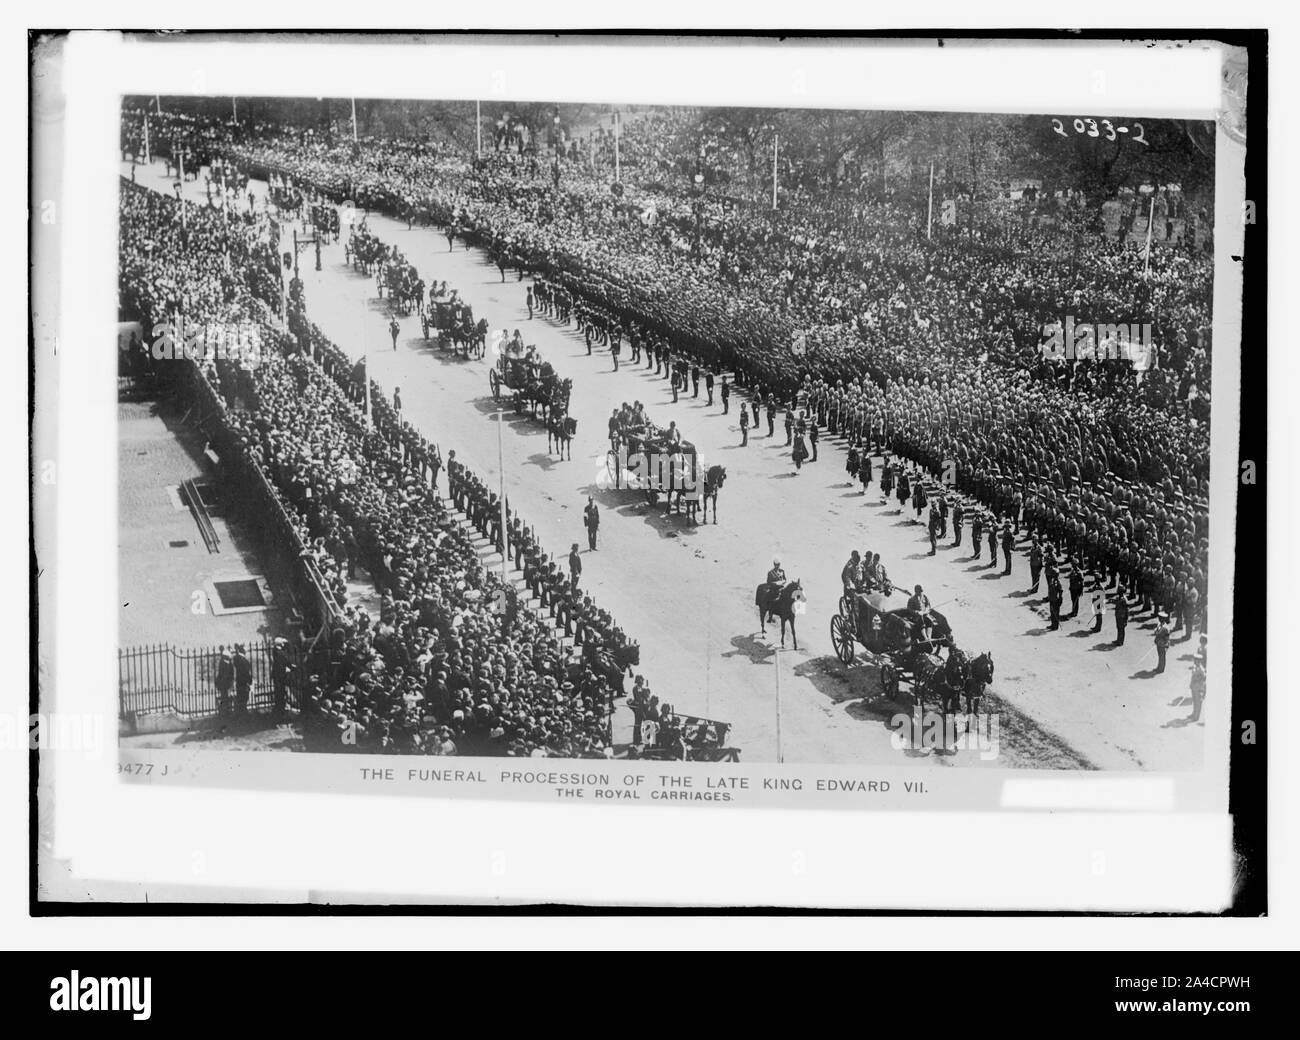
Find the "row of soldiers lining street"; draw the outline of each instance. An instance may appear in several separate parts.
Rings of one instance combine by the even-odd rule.
[[[893,428],[881,389],[873,384],[829,387],[823,380],[808,381],[806,393],[811,408],[825,417],[830,430],[844,433],[851,446],[862,446],[864,455],[888,451],[916,465],[922,475],[941,474],[948,492],[959,491],[987,510],[999,526],[1007,519],[1018,536],[1022,526],[1050,541],[1085,567],[1097,571],[1104,582],[1139,600],[1142,609],[1159,609],[1176,618],[1200,612],[1202,625],[1206,583],[1205,557],[1208,544],[1208,510],[1203,502],[1189,502],[1168,476],[1155,486],[1140,479],[1126,479],[1093,466],[1085,473],[1073,465],[1065,474],[1041,467],[1034,446],[1011,436],[1013,452],[972,428],[961,443],[931,434],[917,435]],[[937,440],[952,446],[951,454],[936,449]],[[925,432],[924,421],[908,427]]]
[[[498,551],[507,553],[509,562],[520,568],[529,593],[554,617],[557,625],[583,649],[584,657],[591,657],[601,648],[616,649],[628,646],[628,639],[609,613],[595,604],[590,596],[581,594],[577,574],[566,574],[554,557],[545,553],[534,533],[507,504],[508,544],[504,546],[501,540],[501,505],[499,497],[478,478],[458,462],[453,451],[449,453],[447,465],[449,492],[453,502]],[[512,586],[507,595],[507,612],[517,610],[518,603]]]

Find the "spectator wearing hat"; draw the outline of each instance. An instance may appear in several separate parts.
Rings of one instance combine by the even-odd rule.
[[[231,654],[223,645],[219,651],[219,656],[214,683],[217,691],[217,706],[219,715],[226,715],[230,709],[230,691],[234,683],[235,673]]]
[[[236,691],[236,709],[239,715],[243,715],[247,713],[252,683],[252,668],[243,644],[236,644],[232,661]]]

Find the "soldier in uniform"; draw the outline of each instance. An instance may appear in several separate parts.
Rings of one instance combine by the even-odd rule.
[[[1166,665],[1166,657],[1170,642],[1170,633],[1167,616],[1162,611],[1158,616],[1158,623],[1153,634],[1153,639],[1158,656],[1158,663],[1154,673],[1159,674],[1164,672]]]
[[[720,391],[723,407],[723,415],[729,414],[730,387],[726,375],[722,376]]]
[[[589,546],[590,551],[597,551],[596,541],[599,524],[599,510],[592,496],[588,496],[588,504],[584,508],[584,525],[587,531]]]
[[[1115,646],[1123,646],[1125,641],[1125,632],[1129,615],[1129,608],[1125,594],[1121,589],[1116,595],[1114,611],[1115,615],[1116,633]]]
[[[1012,572],[1012,554],[1014,546],[1014,536],[1012,532],[1011,521],[1008,519],[1004,520],[1001,536],[1001,540],[1005,564],[1003,574],[1009,576]]]
[[[1032,584],[1031,591],[1038,592],[1041,573],[1043,565],[1043,550],[1039,534],[1034,533],[1030,553],[1030,563]]]
[[[996,523],[996,518],[991,515],[988,518],[988,542],[990,558],[989,567],[996,566],[997,562],[997,541],[998,531]]]
[[[1054,571],[1048,576],[1048,587],[1049,605],[1051,621],[1049,626],[1051,630],[1058,630],[1060,626],[1060,614],[1063,601],[1063,591],[1058,578]]]
[[[1068,616],[1072,618],[1077,617],[1080,598],[1084,590],[1084,582],[1081,567],[1078,563],[1072,563],[1068,584],[1070,596],[1072,601],[1072,609]]]
[[[972,535],[973,551],[972,560],[978,561],[982,550],[982,535],[984,524],[984,515],[982,510],[976,509],[972,518],[972,523],[971,527]]]
[[[959,498],[954,504],[952,514],[952,520],[954,532],[954,538],[953,547],[958,547],[961,543],[962,530],[964,517],[964,508]]]
[[[749,411],[742,405],[740,415],[740,424],[742,436],[742,447],[747,446],[748,442],[749,428],[750,424],[749,419]]]

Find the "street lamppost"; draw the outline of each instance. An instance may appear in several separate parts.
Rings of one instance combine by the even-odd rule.
[[[781,654],[785,651],[781,646],[774,649],[775,691],[775,709],[777,760],[778,764],[782,764],[784,760],[783,753],[782,721],[781,676]]]
[[[509,551],[508,512],[505,489],[505,479],[503,445],[503,424],[506,410],[497,410],[495,414],[496,420],[498,447],[499,494],[501,510],[500,522],[501,540],[501,579],[503,587],[499,606],[502,614],[503,629],[507,621],[508,587],[510,583],[508,577]]]

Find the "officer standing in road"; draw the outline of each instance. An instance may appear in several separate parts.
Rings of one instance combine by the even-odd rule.
[[[959,500],[954,503],[952,515],[952,520],[954,531],[954,538],[953,547],[959,547],[961,543],[962,530],[964,518],[964,509],[961,501]]]
[[[1084,589],[1084,582],[1080,566],[1076,564],[1072,564],[1069,580],[1069,591],[1072,602],[1072,608],[1069,617],[1073,618],[1077,616],[1079,608],[1079,601]]]
[[[1060,626],[1060,614],[1063,601],[1063,591],[1058,577],[1053,572],[1048,579],[1048,592],[1051,621],[1049,626],[1051,630],[1058,630]]]
[[[1034,534],[1030,554],[1030,563],[1032,584],[1031,591],[1036,593],[1039,588],[1041,573],[1043,565],[1043,550],[1039,535]]]
[[[984,521],[984,515],[982,511],[977,508],[972,519],[972,535],[973,551],[972,560],[978,561],[982,550],[982,536]]]
[[[742,406],[740,414],[740,422],[742,437],[742,447],[748,445],[748,439],[750,423],[748,410]]]
[[[989,567],[996,566],[997,560],[997,539],[998,533],[995,517],[989,516],[988,542],[990,558]]]
[[[707,400],[707,406],[711,407],[714,403],[714,393],[715,379],[713,371],[708,369],[705,374],[705,385]]]
[[[1167,615],[1161,612],[1158,618],[1158,623],[1153,635],[1153,639],[1158,655],[1158,664],[1155,671],[1158,675],[1164,672],[1166,665],[1166,657],[1170,641],[1170,634]]]
[[[1008,519],[1004,521],[1001,538],[1005,564],[1003,574],[1009,576],[1012,572],[1012,554],[1014,547],[1014,536],[1012,532],[1011,521]]]
[[[1126,596],[1122,588],[1117,591],[1114,611],[1116,627],[1115,646],[1123,646],[1125,641],[1125,632],[1128,621],[1129,609]]]
[[[580,556],[579,547],[579,543],[573,543],[571,549],[568,560],[572,590],[577,591],[582,571],[582,562]]]
[[[722,375],[720,391],[723,407],[723,415],[729,414],[730,387],[726,375]]]
[[[389,331],[392,341],[394,351],[398,350],[398,339],[400,332],[400,326],[395,317],[390,320]]]
[[[599,510],[592,496],[589,496],[587,505],[584,509],[584,523],[587,532],[590,551],[597,551],[597,535],[599,524]]]

